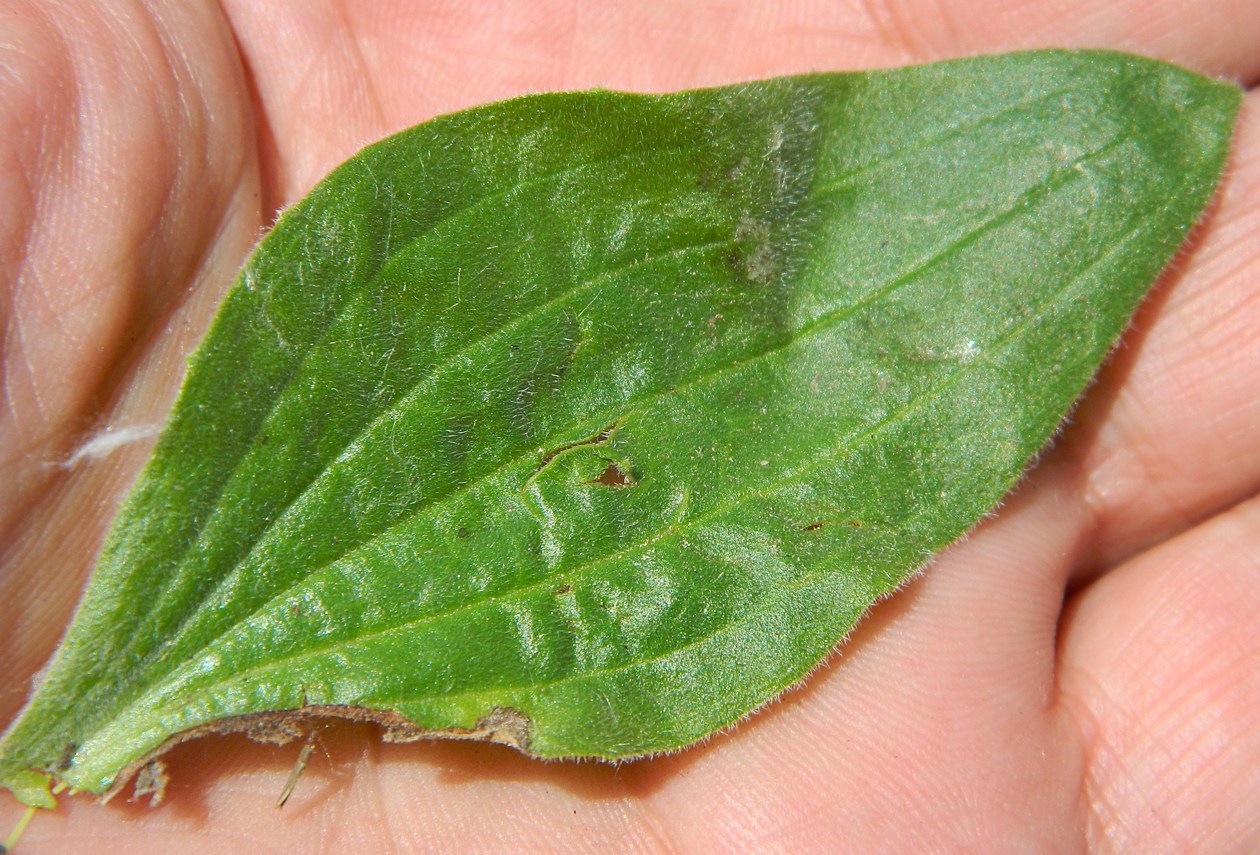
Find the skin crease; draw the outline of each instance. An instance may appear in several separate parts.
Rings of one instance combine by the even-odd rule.
[[[540,851],[695,852],[1248,852],[1260,849],[1260,485],[1260,93],[1248,94],[1226,183],[1211,213],[1157,289],[1069,426],[1002,510],[861,624],[848,644],[804,685],[732,731],[677,755],[621,766],[534,762],[496,745],[380,745],[371,726],[329,724],[283,813],[273,807],[299,751],[216,737],[171,752],[168,802],[156,811],[118,799],[103,809],[80,796],[36,817],[20,845],[23,853]],[[734,0],[341,2],[3,0],[0,4],[0,311],[3,315],[3,408],[0,413],[0,721],[10,721],[64,629],[116,504],[148,452],[148,440],[65,463],[98,429],[159,424],[172,401],[183,365],[243,257],[275,214],[363,144],[440,113],[529,91],[597,86],[655,92],[816,69],[855,69],[1038,46],[1103,46],[1150,54],[1252,86],[1260,77],[1260,15],[1253,0],[871,0],[753,3]],[[0,795],[0,829],[16,823],[21,806]]]

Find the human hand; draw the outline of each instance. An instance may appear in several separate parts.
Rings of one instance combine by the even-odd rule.
[[[187,744],[168,755],[173,782],[161,810],[69,798],[28,830],[24,851],[280,851],[346,848],[362,851],[1069,851],[1084,847],[1144,851],[1260,849],[1260,637],[1259,522],[1260,452],[1260,257],[1260,115],[1252,92],[1241,116],[1230,177],[1210,218],[1149,301],[1072,424],[1000,513],[864,622],[837,658],[800,688],[729,733],[678,755],[617,767],[532,761],[497,745],[379,745],[370,726],[330,725],[286,810],[272,807],[298,752],[227,738]],[[1143,52],[1254,84],[1260,77],[1260,18],[1247,0],[1118,0],[1112,3],[878,0],[858,4],[713,2],[425,4],[140,3],[8,0],[0,57],[0,258],[5,314],[0,603],[10,631],[0,641],[0,720],[9,721],[65,628],[114,507],[149,450],[143,441],[73,456],[105,424],[144,436],[170,406],[188,354],[261,228],[360,145],[439,113],[527,91],[595,86],[663,91],[799,71],[897,65],[968,53],[1050,45],[1095,45]],[[18,806],[0,799],[0,825],[16,821]]]

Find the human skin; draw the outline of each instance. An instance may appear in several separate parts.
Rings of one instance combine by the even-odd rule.
[[[619,766],[535,762],[500,746],[461,744],[382,745],[370,725],[329,724],[285,810],[273,807],[299,751],[228,738],[204,738],[168,754],[172,784],[161,808],[73,796],[35,818],[21,844],[25,853],[538,851],[1260,852],[1260,360],[1260,93],[1247,93],[1225,183],[1208,217],[1157,287],[1069,425],[997,514],[864,621],[845,646],[803,686],[727,733],[676,755]],[[596,86],[654,92],[811,70],[892,66],[982,52],[1046,46],[1112,47],[1157,56],[1252,87],[1260,77],[1260,13],[1253,0],[878,0],[755,3],[726,0],[491,2],[141,2],[137,0],[0,0],[0,288],[4,405],[0,420],[0,722],[10,722],[65,628],[114,509],[147,454],[150,438],[87,457],[74,452],[105,425],[151,433],[172,403],[184,364],[246,253],[277,213],[363,144],[440,113],[523,92]],[[0,795],[0,829],[18,821],[20,805]]]

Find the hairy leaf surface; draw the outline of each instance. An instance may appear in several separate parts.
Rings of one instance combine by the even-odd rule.
[[[1223,167],[1239,90],[1166,64],[1114,53],[1045,51],[859,74],[819,74],[654,97],[599,91],[526,97],[438,118],[364,149],[285,214],[249,260],[195,355],[167,429],[114,524],[77,617],[45,679],[0,746],[0,782],[34,803],[47,799],[33,769],[90,792],[107,793],[149,756],[191,729],[286,733],[292,722],[260,714],[297,710],[374,718],[399,740],[431,733],[502,740],[538,756],[630,757],[685,746],[737,720],[813,669],[870,607],[991,510],[1054,431],[1210,198]]]

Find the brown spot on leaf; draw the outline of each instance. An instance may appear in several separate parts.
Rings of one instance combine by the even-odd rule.
[[[156,807],[163,801],[169,780],[165,763],[160,759],[155,757],[143,766],[137,773],[131,801],[138,801],[148,795],[150,807]]]
[[[603,471],[600,475],[588,482],[589,484],[615,488],[634,486],[636,481],[616,463],[612,461]]]
[[[603,445],[611,440],[619,425],[618,421],[614,420],[599,432],[587,438],[563,444],[545,453],[534,471],[526,481],[524,487],[528,487],[543,471],[554,460],[561,455],[576,449]]]
[[[69,742],[64,747],[57,763],[54,768],[55,771],[62,772],[70,768],[72,764],[73,758],[78,749],[78,743],[74,742]]]
[[[706,324],[709,332],[710,339],[716,341],[718,335],[717,330],[719,322],[726,320],[721,313],[717,313],[709,318]]]
[[[220,719],[170,736],[160,745],[120,771],[101,798],[102,803],[110,800],[132,780],[136,781],[135,796],[151,795],[150,805],[159,803],[168,779],[159,757],[177,745],[207,735],[240,733],[254,741],[281,745],[305,737],[313,719],[336,718],[354,722],[375,723],[383,728],[382,741],[400,743],[429,739],[479,740],[506,745],[528,754],[531,738],[532,720],[521,711],[508,707],[496,707],[469,728],[425,729],[398,712],[347,705],[315,704],[292,710],[251,714]]]
[[[771,230],[769,224],[745,214],[736,225],[734,236],[740,247],[738,270],[752,283],[763,286],[771,286],[779,276],[779,259],[771,238]]]
[[[864,528],[863,524],[860,520],[852,519],[847,520],[820,520],[812,522],[802,527],[802,531],[811,532],[822,528],[826,526],[840,524],[853,528]]]

